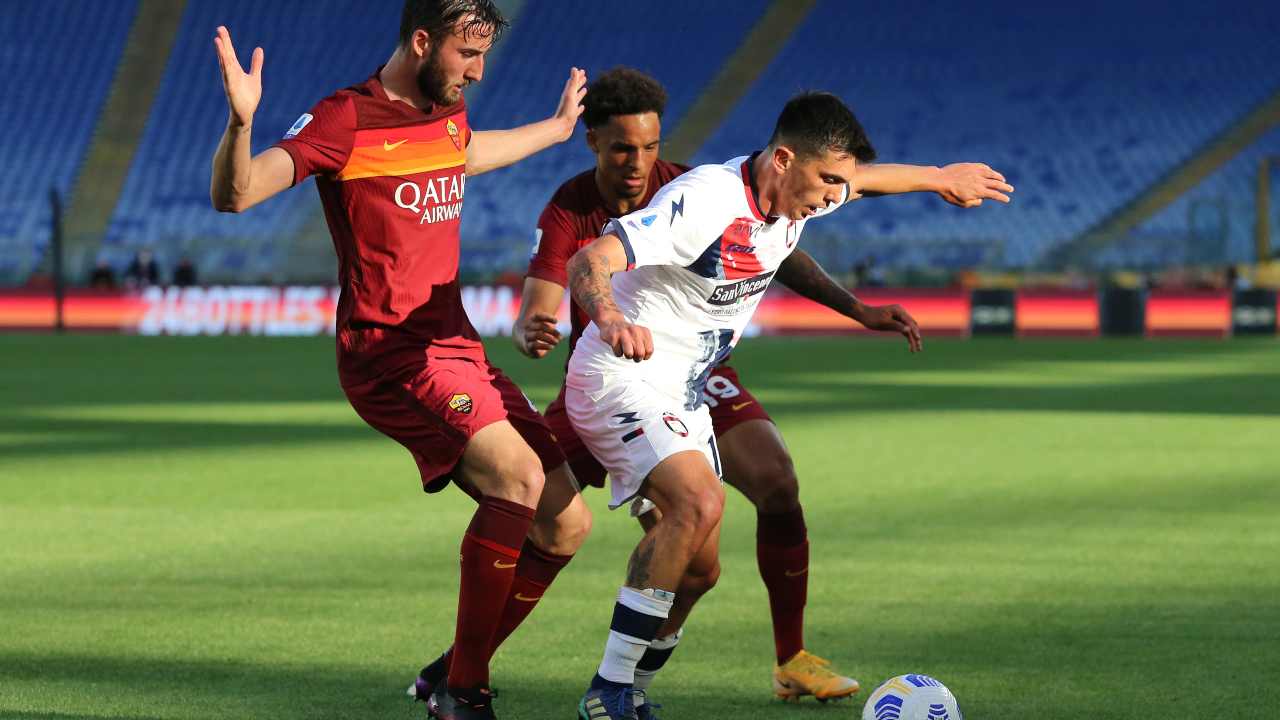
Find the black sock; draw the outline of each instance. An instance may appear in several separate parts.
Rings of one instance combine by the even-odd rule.
[[[452,647],[438,658],[420,671],[420,677],[433,685],[440,684],[446,677],[448,672]]]

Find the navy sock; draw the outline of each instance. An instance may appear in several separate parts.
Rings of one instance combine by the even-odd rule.
[[[597,674],[592,679],[590,687],[591,690],[606,689],[620,690],[632,687],[629,684],[619,683],[608,680]]]

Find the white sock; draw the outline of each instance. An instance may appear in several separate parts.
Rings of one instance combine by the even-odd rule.
[[[670,612],[676,594],[664,590],[652,589],[638,590],[624,586],[620,590],[603,659],[597,673],[603,678],[612,682],[630,685],[634,682],[636,666]]]

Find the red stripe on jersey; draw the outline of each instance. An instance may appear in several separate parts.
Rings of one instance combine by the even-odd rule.
[[[756,248],[751,243],[751,231],[756,222],[748,218],[738,218],[722,233],[720,248],[720,262],[726,279],[737,279],[756,276],[764,272],[763,266],[756,254]]]
[[[502,544],[470,533],[466,533],[466,537],[472,541],[482,546],[495,552],[513,559],[517,559],[520,554],[519,550]]]

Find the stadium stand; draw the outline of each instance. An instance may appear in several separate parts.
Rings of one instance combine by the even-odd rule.
[[[1255,237],[1257,176],[1261,161],[1268,157],[1280,157],[1280,129],[1276,129],[1251,145],[1228,163],[1141,226],[1134,241],[1107,251],[1106,264],[1136,267],[1156,267],[1173,263],[1191,264],[1209,262],[1239,263],[1256,261]]]
[[[108,93],[135,8],[131,0],[87,4],[73,0],[7,0],[0,9],[0,65],[6,74],[5,111],[0,114],[0,165],[6,170],[0,177],[0,282],[22,282],[44,259],[51,232],[49,193],[53,188],[65,197],[70,189],[93,134],[100,109]],[[94,42],[76,43],[75,53],[67,53],[68,38],[93,36]]]
[[[881,265],[951,267],[992,262],[1024,267],[1035,263],[1055,245],[1083,232],[1180,163],[1241,116],[1280,89],[1280,78],[1268,70],[1280,64],[1280,11],[1266,3],[1162,3],[1155,32],[1152,6],[1101,2],[968,6],[935,2],[868,6],[837,0],[824,0],[696,159],[710,162],[760,144],[782,100],[800,89],[823,88],[839,93],[854,105],[885,161],[930,162],[980,159],[1002,169],[1019,190],[1015,206],[962,211],[923,197],[871,201],[814,226],[807,239],[833,268],[846,268],[868,253]],[[826,62],[834,54],[853,62]]]
[[[124,265],[139,247],[151,246],[167,266],[190,254],[206,276],[252,279],[281,277],[287,240],[318,212],[314,191],[290,192],[234,219],[211,211],[207,198],[208,164],[226,118],[225,101],[213,75],[212,28],[227,23],[245,63],[254,44],[266,48],[264,100],[255,123],[255,152],[270,145],[309,106],[333,88],[358,81],[383,61],[394,41],[399,3],[334,0],[295,13],[286,5],[237,0],[192,0],[145,134],[105,241],[103,255],[114,265]],[[690,7],[681,24],[695,37],[715,38],[672,53],[654,51],[669,43],[670,27],[657,23],[620,24],[617,8],[604,3],[581,7],[551,1],[526,3],[516,31],[504,38],[501,52],[513,60],[493,69],[472,96],[472,121],[477,128],[507,127],[540,119],[553,111],[570,66],[577,64],[597,73],[625,58],[663,78],[671,87],[670,116],[678,119],[765,5],[765,0],[750,0],[729,23],[709,4]],[[522,165],[469,182],[464,237],[466,270],[481,273],[520,266],[528,252],[535,218],[558,184],[592,163],[580,130],[574,139]],[[566,27],[609,28],[609,32],[581,31],[570,44],[563,41]],[[298,43],[297,38],[341,38],[339,47],[323,42]]]
[[[246,281],[283,280],[288,272],[285,250],[293,233],[320,209],[315,191],[308,187],[285,193],[240,216],[222,215],[211,208],[208,195],[209,165],[228,115],[218,75],[212,40],[217,25],[227,24],[246,69],[254,45],[265,49],[263,101],[255,118],[254,153],[274,143],[302,113],[335,88],[359,82],[387,58],[396,40],[400,3],[396,0],[322,0],[303,3],[261,3],[250,0],[191,0],[118,206],[104,240],[102,257],[122,268],[140,247],[152,247],[164,268],[172,268],[184,254],[190,256],[204,277]]]
[[[846,271],[871,256],[878,267],[1034,266],[1055,247],[1085,232],[1182,163],[1280,88],[1279,5],[1258,3],[1162,2],[1157,33],[1149,3],[960,7],[935,1],[874,7],[838,0],[821,1],[693,160],[715,163],[763,144],[782,101],[801,88],[827,88],[852,101],[886,162],[984,160],[1002,169],[1019,189],[1014,206],[961,211],[924,196],[869,201],[813,225],[805,243],[834,271]],[[217,214],[207,203],[208,167],[227,114],[210,42],[214,26],[227,23],[246,62],[254,44],[266,47],[265,93],[255,125],[255,151],[267,147],[316,101],[333,89],[359,81],[386,59],[395,36],[401,0],[322,0],[261,3],[250,0],[189,0],[164,76],[99,254],[120,271],[141,247],[152,247],[167,272],[182,256],[191,256],[205,280],[246,282],[281,281],[297,276],[290,252],[299,237],[327,246],[313,189],[286,193],[239,217]],[[5,142],[8,172],[0,200],[0,281],[20,282],[43,256],[49,233],[47,189],[70,187],[112,79],[136,2],[93,3],[16,1],[0,6],[0,55],[16,81],[7,106],[27,109],[0,119],[12,138],[42,138],[50,128],[63,142]],[[635,65],[658,76],[671,92],[665,128],[672,132],[769,5],[767,0],[681,5],[676,13],[612,4],[526,0],[491,61],[485,82],[468,93],[475,128],[509,127],[548,115],[572,64],[596,74],[617,64]],[[1252,199],[1258,158],[1275,153],[1280,142],[1273,132],[1102,255],[1111,263],[1141,265],[1178,254],[1201,261],[1251,258]],[[464,272],[473,276],[522,269],[538,212],[559,183],[592,163],[580,128],[573,139],[528,161],[472,180],[463,224]],[[50,46],[61,35],[91,33],[97,38],[72,59]]]
[[[725,13],[722,3],[687,3],[680,5],[678,18],[665,19],[631,5],[608,3],[568,3],[551,0],[528,1],[512,33],[503,40],[504,62],[495,63],[470,114],[477,129],[507,127],[540,119],[552,112],[572,65],[586,68],[589,78],[617,65],[631,65],[650,73],[666,85],[669,95],[663,128],[668,132],[677,124],[767,6],[767,0],[747,0],[733,3],[733,13]],[[570,177],[593,166],[594,160],[585,145],[585,132],[581,125],[572,139],[522,163],[469,181],[463,227],[464,261],[474,270],[522,269],[527,260],[538,215],[557,187]]]

